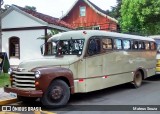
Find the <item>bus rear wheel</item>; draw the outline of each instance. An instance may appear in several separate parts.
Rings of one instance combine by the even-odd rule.
[[[42,104],[46,107],[49,108],[58,108],[63,106],[66,105],[69,100],[70,96],[70,89],[66,82],[65,82],[62,80],[54,80],[51,84],[48,89],[44,94],[41,99]]]
[[[140,87],[142,85],[142,81],[143,77],[141,72],[139,71],[137,71],[134,76],[133,82],[132,83],[136,89],[137,88]]]

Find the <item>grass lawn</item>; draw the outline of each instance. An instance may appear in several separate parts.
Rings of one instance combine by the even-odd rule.
[[[5,74],[1,73],[0,76],[0,87],[4,87],[6,85],[10,85],[9,75],[7,73]]]

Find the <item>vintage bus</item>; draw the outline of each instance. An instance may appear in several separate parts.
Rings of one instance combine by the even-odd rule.
[[[152,36],[148,36],[154,39],[157,45],[157,53],[156,60],[157,58],[156,70],[156,74],[160,74],[160,35],[156,35]]]
[[[78,31],[71,31],[62,33],[55,35],[49,39],[45,44],[41,46],[41,51],[43,58],[32,60],[28,60],[21,63],[15,71],[9,69],[10,78],[11,82],[11,87],[4,87],[5,92],[9,92],[17,96],[19,100],[26,101],[36,100],[34,99],[40,98],[43,105],[49,107],[59,107],[67,104],[71,94],[78,93],[84,93],[102,89],[130,82],[137,88],[141,86],[142,80],[155,74],[156,60],[156,46],[155,42],[152,38],[111,32],[94,30],[82,30]]]

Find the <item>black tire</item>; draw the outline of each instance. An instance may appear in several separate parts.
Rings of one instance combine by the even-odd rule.
[[[69,100],[70,96],[70,89],[68,85],[62,80],[54,80],[51,84],[48,89],[43,95],[41,99],[41,103],[44,104],[42,105],[48,108],[58,108],[63,106],[66,105]]]
[[[139,71],[137,71],[134,76],[133,82],[132,83],[136,89],[137,88],[140,87],[142,85],[142,81],[143,77],[141,72]]]
[[[29,103],[34,102],[39,98],[35,97],[27,97],[21,96],[17,96],[17,98],[19,101],[23,101],[25,103]]]

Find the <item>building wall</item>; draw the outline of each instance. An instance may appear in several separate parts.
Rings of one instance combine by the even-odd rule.
[[[44,40],[38,39],[36,39],[42,35],[44,35],[44,30],[29,30],[27,31],[17,31],[3,32],[2,39],[2,52],[7,52],[8,57],[9,55],[9,38],[13,37],[14,36],[20,38],[20,59],[12,57],[13,58],[9,58],[10,64],[13,65],[17,65],[24,60],[30,59],[34,59],[42,57],[41,54],[40,50],[40,46],[44,43]]]
[[[83,1],[79,1],[73,8],[68,15],[69,16],[63,17],[65,18],[61,19],[75,27],[86,27],[100,25],[100,28],[103,29],[108,29],[109,25],[109,23],[112,23],[112,27],[110,26],[112,28],[114,27],[116,30],[116,26],[117,24],[116,23],[108,19],[108,18],[101,15],[97,13],[89,6],[84,2]],[[82,17],[80,15],[79,7],[81,6],[86,6],[86,16]]]
[[[37,26],[41,26],[43,25],[38,22],[20,13],[14,10],[13,11],[9,13],[9,14],[2,18],[2,26],[3,30],[5,28],[12,28],[27,27]]]
[[[14,37],[18,37],[20,40],[20,59],[18,58],[13,57],[9,58],[10,64],[13,65],[17,65],[24,60],[30,59],[34,59],[42,57],[41,56],[40,47],[44,42],[44,40],[38,39],[37,38],[43,35],[44,37],[45,32],[43,29],[39,30],[22,30],[18,31],[15,29],[12,31],[3,31],[2,34],[2,50],[3,52],[7,52],[8,57],[9,55],[9,38]],[[27,16],[16,11],[13,11],[9,13],[2,18],[2,30],[8,28],[13,28],[28,27],[43,26],[42,24]]]

